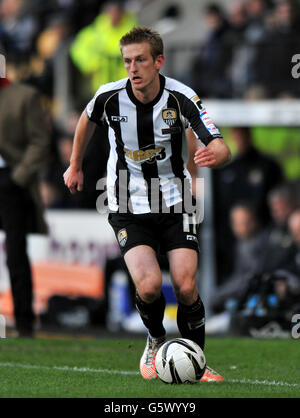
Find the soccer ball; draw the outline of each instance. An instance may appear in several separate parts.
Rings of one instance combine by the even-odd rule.
[[[202,377],[205,371],[206,363],[205,355],[200,347],[194,342],[188,339],[177,338],[164,343],[159,349],[155,358],[155,365],[158,376],[164,383],[178,384],[185,383],[197,383]]]

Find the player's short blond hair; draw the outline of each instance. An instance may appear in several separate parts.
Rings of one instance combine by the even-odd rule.
[[[156,31],[151,28],[147,27],[135,27],[132,29],[121,38],[120,42],[120,46],[121,52],[123,47],[130,44],[134,43],[138,43],[149,42],[151,50],[151,54],[154,60],[156,59],[158,55],[162,55],[164,47],[163,46],[163,42],[160,36]]]

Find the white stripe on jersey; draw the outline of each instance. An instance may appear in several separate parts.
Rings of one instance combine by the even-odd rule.
[[[110,127],[108,131],[110,146],[110,152],[107,164],[107,191],[108,205],[111,211],[118,211],[118,206],[116,197],[115,192],[115,185],[117,177],[116,172],[116,167],[118,156],[117,158],[116,145],[114,131]],[[106,140],[105,138],[102,140]]]

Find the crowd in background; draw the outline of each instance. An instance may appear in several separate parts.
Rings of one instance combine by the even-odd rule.
[[[237,147],[237,153],[231,164],[214,172],[214,198],[216,242],[216,264],[218,272],[218,284],[213,300],[214,313],[225,312],[262,316],[268,313],[283,319],[300,306],[300,191],[299,182],[287,182],[281,168],[277,162],[254,147],[250,128],[236,127],[231,130],[231,136]]]
[[[103,141],[106,135],[106,126],[97,129],[88,147],[84,163],[84,169],[87,180],[82,194],[71,196],[64,185],[62,176],[69,163],[75,127],[87,98],[93,95],[99,84],[126,76],[118,47],[118,39],[138,21],[136,15],[123,8],[122,2],[110,2],[101,9],[104,2],[97,0],[0,0],[0,52],[4,52],[7,59],[8,73],[12,81],[22,81],[40,89],[50,109],[48,124],[52,142],[52,154],[48,167],[41,179],[41,191],[44,205],[49,208],[81,208],[94,209],[98,193],[95,186],[98,179],[105,175],[105,164],[109,150],[107,141]],[[214,303],[215,312],[230,309],[249,308],[254,295],[274,295],[273,299],[265,298],[264,303],[273,307],[282,307],[295,302],[300,293],[300,230],[299,189],[294,189],[287,183],[281,168],[275,161],[259,152],[252,143],[250,129],[236,128],[229,134],[237,146],[237,152],[231,164],[214,172],[216,247],[218,274],[218,286]],[[202,98],[289,98],[300,97],[300,85],[291,76],[291,57],[300,51],[299,9],[294,1],[246,0],[236,2],[229,14],[213,3],[205,9],[205,20],[208,30],[206,40],[202,42],[185,79]],[[78,98],[63,127],[55,123],[55,116],[59,106],[53,99],[54,74],[53,67],[56,53],[65,42],[70,42],[69,55]],[[165,19],[179,18],[175,7],[168,9]],[[99,154],[99,160],[95,163],[94,153]],[[252,305],[257,308],[258,301]]]
[[[190,79],[193,87],[203,97],[256,99],[269,98],[300,97],[300,86],[291,75],[291,58],[300,51],[299,3],[291,1],[254,0],[244,1],[239,0],[235,3],[228,14],[217,5],[211,4],[205,10],[205,21],[208,31],[207,37],[199,49],[198,54],[193,63]]]

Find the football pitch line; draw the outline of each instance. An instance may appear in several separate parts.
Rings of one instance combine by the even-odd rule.
[[[79,372],[88,373],[110,374],[121,375],[131,375],[136,376],[140,374],[138,371],[125,371],[119,370],[101,369],[97,369],[82,367],[58,366],[49,366],[35,365],[25,364],[6,362],[0,362],[0,368],[5,367],[27,369],[31,369],[52,371],[56,370],[63,371]],[[246,384],[268,386],[278,386],[285,387],[300,388],[300,384],[296,383],[291,383],[279,381],[256,380],[246,379],[228,379],[224,378],[224,383],[229,383]]]

